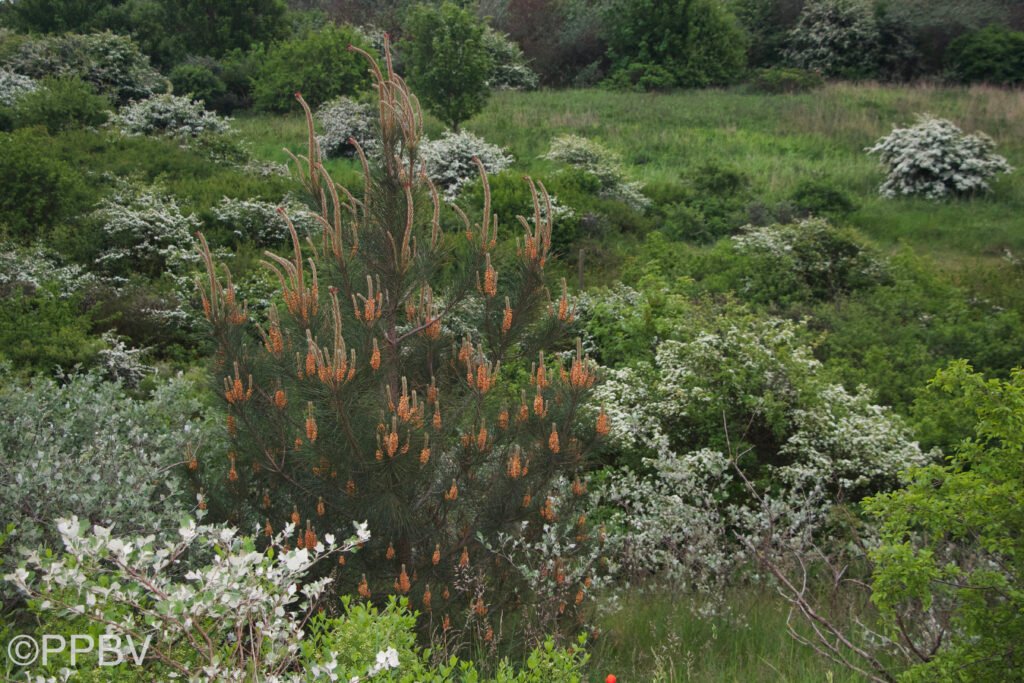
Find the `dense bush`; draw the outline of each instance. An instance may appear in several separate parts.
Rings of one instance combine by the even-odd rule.
[[[70,128],[98,126],[106,122],[109,117],[110,103],[107,98],[97,94],[92,86],[76,78],[58,78],[46,77],[39,83],[40,87],[20,98],[14,110],[13,115],[15,126],[22,127],[41,125],[51,134]]]
[[[0,184],[5,190],[0,194],[0,223],[10,235],[26,243],[38,236],[47,234],[54,227],[79,215],[93,200],[77,169],[59,159],[46,137],[40,137],[38,132],[27,129],[8,134],[0,132]]]
[[[850,194],[833,181],[825,179],[806,179],[799,182],[789,198],[795,208],[806,214],[836,218],[840,218],[857,210],[858,206]]]
[[[256,200],[245,200],[225,197],[213,209],[213,214],[217,222],[232,233],[238,240],[258,246],[276,246],[287,240],[289,235],[288,223],[278,209],[279,205],[286,209],[288,219],[294,224],[299,235],[306,237],[319,233],[322,226],[308,209],[294,201],[283,201],[280,205]]]
[[[709,242],[734,233],[742,226],[752,220],[748,216],[748,209],[753,197],[752,180],[747,172],[732,166],[713,162],[709,162],[688,170],[680,176],[680,182],[658,187],[652,186],[651,194],[656,203],[653,211],[662,218],[660,229],[670,238],[701,243]]]
[[[403,57],[407,63],[409,82],[428,109],[457,133],[461,123],[482,110],[489,96],[489,80],[494,76],[494,67],[485,38],[485,26],[470,12],[447,0],[438,8],[425,4],[417,5],[410,10],[404,26],[406,38],[401,45]]]
[[[120,385],[103,380],[101,371],[60,376],[60,381],[37,376],[25,387],[12,380],[9,368],[1,368],[4,378],[0,411],[0,499],[15,530],[3,552],[12,554],[19,546],[59,548],[56,520],[64,515],[77,515],[93,524],[116,525],[122,532],[146,534],[172,530],[195,501],[183,476],[191,447],[213,448],[216,438],[207,424],[195,416],[200,406],[191,382],[183,378],[158,383],[149,397],[128,396]]]
[[[955,78],[963,82],[979,82],[1010,86],[1024,84],[1024,32],[1014,32],[998,26],[992,26],[964,35],[952,42],[947,52],[948,65]]]
[[[910,470],[906,488],[869,500],[867,509],[881,525],[881,543],[870,552],[874,564],[871,600],[879,607],[885,625],[908,636],[912,645],[931,647],[930,655],[903,675],[906,681],[950,680],[1001,681],[1024,665],[1018,645],[1024,635],[1024,554],[1020,543],[1024,535],[1024,460],[1021,456],[1024,439],[1020,418],[1024,413],[1024,372],[1017,369],[1005,380],[987,380],[962,361],[939,373],[929,387],[930,399],[945,412],[965,414],[970,427],[948,462]]]
[[[257,70],[260,57],[259,51],[247,52],[235,50],[226,54],[219,60],[208,57],[192,57],[177,65],[170,71],[169,78],[172,84],[174,93],[180,95],[189,95],[203,102],[205,108],[224,114],[229,114],[236,110],[252,107],[252,79]]]
[[[227,87],[223,80],[218,76],[211,64],[197,61],[176,65],[169,75],[174,94],[191,97],[202,102],[204,106],[213,109],[215,103],[222,101],[227,92]]]
[[[563,135],[552,140],[550,148],[544,158],[565,163],[595,177],[599,184],[599,191],[602,196],[621,201],[636,210],[642,211],[650,204],[650,200],[643,195],[641,185],[637,182],[627,180],[620,157],[614,152],[595,141],[575,135]]]
[[[373,105],[359,102],[347,97],[338,97],[324,104],[316,111],[316,118],[323,132],[316,137],[322,151],[327,158],[342,157],[352,157],[356,155],[356,148],[348,140],[355,139],[368,157],[377,152],[377,134],[374,128],[377,114]]]
[[[722,4],[708,0],[623,0],[612,3],[606,13],[609,54],[614,64],[610,82],[613,86],[646,89],[663,89],[673,87],[702,87],[732,83],[740,77],[746,65],[746,48],[745,37],[735,18]]]
[[[10,106],[26,94],[34,91],[37,87],[36,81],[29,77],[14,72],[8,69],[4,68],[0,70],[0,105],[6,106]]]
[[[183,274],[190,263],[195,263],[197,259],[191,247],[192,237],[201,224],[194,216],[182,213],[175,198],[168,195],[158,187],[143,187],[127,182],[118,186],[111,195],[104,198],[89,220],[98,226],[98,254],[94,262],[102,271],[112,275],[125,276],[136,274],[158,277],[165,273]]]
[[[204,110],[201,102],[185,97],[169,94],[161,94],[128,105],[122,108],[113,119],[113,123],[126,135],[142,135],[165,136],[184,139],[194,138],[207,134],[217,134],[230,132],[229,122],[212,112]]]
[[[878,58],[880,34],[873,8],[868,0],[809,0],[805,5],[796,25],[790,32],[786,54],[788,60],[796,67],[818,71],[826,75],[850,78],[873,76]]]
[[[131,100],[145,98],[166,89],[166,82],[150,65],[148,59],[130,38],[107,32],[87,35],[71,34],[37,37],[22,43],[17,51],[6,62],[7,68],[35,79],[40,79],[46,76],[77,77],[93,85],[102,94],[110,95],[118,104]]]
[[[513,158],[503,149],[489,143],[467,131],[457,133],[445,132],[439,140],[428,140],[422,144],[421,155],[428,176],[447,200],[453,200],[464,185],[480,178],[479,170],[472,158],[477,157],[488,173],[497,173],[505,169],[513,162]]]
[[[487,83],[492,89],[532,90],[538,86],[538,76],[529,65],[520,47],[506,35],[487,26],[483,35],[483,44],[492,64],[492,71]]]
[[[908,128],[897,128],[866,151],[872,154],[878,154],[882,163],[888,168],[888,176],[878,191],[885,197],[916,195],[931,199],[941,199],[951,196],[982,194],[989,189],[988,181],[995,175],[1013,170],[1004,157],[994,153],[995,143],[984,133],[966,134],[950,121],[922,114],[915,125]]]
[[[756,70],[748,81],[748,87],[752,92],[767,94],[788,94],[809,92],[824,86],[824,80],[818,72],[795,68],[773,67]]]
[[[362,34],[351,27],[339,27],[331,24],[318,31],[274,44],[266,49],[253,76],[253,100],[256,107],[271,111],[288,111],[297,108],[294,93],[299,92],[313,108],[337,96],[353,96],[369,86],[369,79],[362,57],[348,50],[349,45],[368,47]]]

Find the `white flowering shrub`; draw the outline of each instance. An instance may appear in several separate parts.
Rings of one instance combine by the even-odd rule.
[[[627,181],[620,157],[616,153],[597,142],[580,136],[568,134],[560,136],[552,140],[549,151],[543,158],[564,163],[595,176],[600,183],[602,196],[621,201],[638,211],[643,211],[650,205],[650,201],[642,192],[642,187],[638,182]]]
[[[889,198],[905,195],[921,196],[935,200],[951,196],[979,194],[989,190],[989,180],[999,173],[1011,173],[1013,169],[1004,157],[994,153],[995,144],[991,138],[983,133],[966,134],[952,122],[926,114],[920,114],[914,126],[896,129],[866,150],[870,154],[877,154],[888,170],[887,178],[879,189],[881,195]]]
[[[97,352],[98,363],[106,379],[120,383],[125,386],[135,388],[147,376],[155,372],[157,368],[144,364],[143,359],[149,349],[141,348],[132,348],[110,331],[101,336],[107,346]]]
[[[7,106],[12,106],[21,96],[35,91],[38,87],[36,81],[29,77],[14,72],[6,68],[0,68],[0,105]]]
[[[795,26],[788,34],[785,55],[792,66],[818,72],[828,76],[863,77],[872,75],[878,62],[881,34],[872,4],[866,0],[809,0],[804,6]]]
[[[496,89],[523,90],[533,90],[538,86],[539,78],[535,71],[529,67],[528,62],[521,48],[507,35],[488,27],[484,30],[483,39],[484,48],[490,57],[493,65],[493,71],[488,83],[491,88]]]
[[[101,252],[94,262],[100,269],[111,275],[125,275],[136,273],[157,277],[165,272],[182,273],[199,260],[192,246],[193,236],[202,223],[195,216],[182,214],[175,198],[156,186],[141,186],[124,181],[94,211],[90,218],[98,225],[103,244]]]
[[[101,93],[110,95],[119,103],[145,98],[167,90],[167,82],[150,64],[148,58],[128,36],[119,35],[109,32],[39,36],[23,41],[16,52],[6,60],[5,66],[14,71],[37,80],[47,76],[62,77],[76,77],[93,85]]]
[[[262,246],[270,246],[277,245],[288,238],[289,231],[286,219],[278,209],[283,208],[288,219],[291,220],[300,236],[319,234],[321,224],[315,219],[315,214],[287,196],[280,205],[257,200],[247,200],[224,197],[213,209],[215,219],[229,229],[238,239]]]
[[[153,96],[143,100],[133,102],[121,108],[113,118],[113,124],[125,135],[167,136],[182,139],[196,138],[206,134],[225,134],[231,131],[229,120],[205,109],[201,101],[168,93]]]
[[[192,681],[282,681],[333,680],[330,663],[312,666],[307,672],[297,672],[304,623],[309,619],[331,579],[306,580],[306,574],[318,563],[339,552],[350,551],[371,537],[365,525],[356,525],[356,534],[339,544],[330,532],[308,547],[290,549],[286,546],[296,530],[290,524],[270,540],[275,552],[257,551],[255,541],[231,528],[198,524],[190,518],[179,527],[177,537],[160,542],[152,535],[131,538],[112,534],[112,529],[70,517],[57,523],[65,551],[54,556],[35,552],[4,578],[33,599],[37,611],[90,620],[104,626],[106,633],[140,645],[150,638],[145,658],[165,675]],[[391,667],[392,659],[389,653],[375,673]]]
[[[182,377],[159,383],[147,399],[126,394],[120,385],[104,380],[102,370],[50,379],[36,376],[27,386],[15,382],[9,367],[0,365],[0,506],[5,512],[5,523],[13,523],[14,530],[2,552],[14,553],[18,547],[54,547],[58,540],[55,524],[56,516],[73,514],[97,524],[114,525],[124,533],[153,533],[174,523],[192,506],[183,475],[188,449],[216,447],[214,425],[197,417],[200,405],[189,382]]]
[[[888,277],[888,268],[883,258],[877,255],[852,232],[836,228],[823,218],[807,218],[793,223],[762,226],[745,226],[731,241],[734,252],[746,257],[739,265],[742,271],[743,291],[750,300],[768,303],[792,299],[830,300],[844,293],[884,282]]]
[[[926,459],[902,422],[887,409],[873,404],[867,394],[853,394],[824,377],[799,325],[787,321],[736,318],[712,322],[710,331],[695,331],[685,341],[665,340],[656,345],[653,364],[607,371],[605,382],[595,390],[595,398],[609,414],[611,447],[639,456],[645,472],[616,471],[609,475],[602,494],[617,511],[615,528],[625,535],[622,562],[633,573],[657,573],[713,591],[744,565],[746,543],[773,529],[792,539],[811,540],[821,529],[835,501],[853,501],[896,484],[901,471]]]
[[[316,138],[322,152],[328,158],[356,156],[356,147],[350,143],[350,139],[357,141],[367,156],[372,156],[378,152],[379,136],[375,129],[378,113],[373,105],[355,101],[347,97],[338,97],[322,105],[316,112],[316,120],[320,123],[322,131]]]
[[[479,178],[479,171],[472,158],[477,157],[489,175],[495,174],[509,167],[515,160],[500,147],[488,143],[481,138],[467,131],[457,133],[445,132],[440,139],[423,142],[420,148],[421,157],[426,167],[427,174],[447,201],[453,201],[464,186]]]
[[[62,298],[67,298],[98,282],[98,277],[76,264],[63,265],[41,247],[24,248],[9,242],[5,242],[0,245],[0,298],[6,298],[17,290],[30,295],[41,293],[46,294],[52,291]]]

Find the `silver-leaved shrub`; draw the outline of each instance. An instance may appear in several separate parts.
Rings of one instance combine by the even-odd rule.
[[[569,134],[553,138],[549,151],[543,158],[564,163],[595,176],[599,182],[601,196],[621,201],[638,211],[643,211],[650,205],[650,201],[642,192],[641,183],[627,180],[621,159],[616,153],[597,142],[580,136]]]
[[[472,158],[477,157],[489,175],[496,174],[510,166],[515,159],[504,150],[467,131],[456,133],[445,131],[440,139],[423,142],[420,147],[422,159],[426,167],[427,174],[446,200],[453,201],[465,185],[479,179],[479,171]]]
[[[124,135],[166,136],[185,140],[199,137],[205,134],[228,134],[231,130],[229,120],[205,109],[201,101],[168,93],[153,96],[146,99],[133,102],[121,108],[113,118],[113,123]]]
[[[316,120],[321,126],[322,134],[315,136],[323,154],[329,158],[356,156],[356,149],[349,139],[353,139],[360,145],[367,156],[372,156],[377,153],[379,144],[378,140],[379,136],[375,128],[379,115],[372,104],[358,102],[347,97],[338,97],[322,105],[316,112]]]
[[[894,130],[866,151],[870,154],[877,154],[889,172],[879,191],[882,196],[891,197],[911,195],[936,200],[954,196],[980,194],[989,190],[989,180],[1000,173],[1011,173],[1013,169],[1005,158],[995,153],[995,142],[984,133],[966,134],[951,121],[920,113],[914,126]]]
[[[12,106],[21,96],[35,91],[38,87],[36,81],[29,77],[12,71],[6,68],[0,68],[0,105],[7,106]]]
[[[3,547],[4,554],[13,554],[20,545],[33,548],[55,547],[59,540],[56,518],[73,515],[96,524],[115,525],[121,533],[152,533],[173,526],[195,504],[181,477],[189,449],[215,446],[218,432],[210,422],[196,417],[201,407],[191,383],[182,376],[157,384],[149,397],[141,398],[127,394],[120,384],[105,381],[101,369],[52,379],[36,376],[26,386],[15,381],[9,366],[0,366],[0,489],[0,509],[5,510],[5,522],[14,524],[14,532]]]

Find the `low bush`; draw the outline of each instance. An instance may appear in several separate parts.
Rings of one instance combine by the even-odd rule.
[[[789,197],[790,201],[796,209],[807,215],[826,216],[833,218],[841,218],[857,210],[858,206],[852,197],[836,183],[830,180],[806,179],[800,182]]]
[[[747,86],[751,92],[762,94],[792,94],[805,93],[823,87],[825,81],[819,72],[798,68],[772,67],[757,70],[753,73],[748,82]]]
[[[879,189],[881,195],[889,198],[905,195],[915,195],[935,200],[950,197],[979,194],[989,190],[989,179],[1001,173],[1008,173],[1013,170],[1004,157],[995,154],[995,142],[983,133],[966,134],[951,121],[922,113],[915,125],[907,128],[897,128],[866,151],[870,154],[877,154],[888,171],[886,180]]]
[[[599,195],[621,201],[635,210],[642,211],[649,206],[650,200],[644,195],[640,184],[626,179],[621,159],[616,153],[595,141],[575,135],[562,135],[552,140],[550,148],[543,158],[564,163],[592,175],[598,180],[600,186]]]
[[[172,530],[195,501],[184,476],[191,448],[213,449],[217,441],[209,424],[195,417],[201,405],[191,381],[180,377],[167,382],[158,382],[149,397],[128,395],[119,384],[103,380],[103,370],[59,376],[57,380],[36,376],[26,386],[12,380],[9,367],[0,366],[4,381],[0,406],[0,499],[14,530],[3,553],[14,554],[19,547],[59,549],[58,517],[76,515],[92,524],[116,525],[120,532],[146,534]]]
[[[39,83],[40,87],[20,98],[14,109],[14,122],[17,127],[42,126],[51,134],[67,129],[84,127],[99,126],[109,119],[110,103],[107,98],[97,94],[92,86],[77,78],[58,78],[46,77]]]
[[[205,134],[221,134],[230,132],[231,128],[227,120],[214,113],[205,110],[201,102],[186,97],[170,94],[162,94],[124,106],[113,119],[113,123],[126,135],[141,135],[164,136],[182,139],[197,138]]]
[[[37,87],[36,81],[29,77],[12,71],[6,68],[0,69],[0,105],[5,106],[10,106],[26,94],[33,92]]]
[[[211,64],[212,60],[180,64],[174,67],[169,75],[174,94],[193,98],[203,103],[204,107],[214,109],[216,104],[222,101],[227,93],[227,86],[215,71]]]
[[[348,140],[355,139],[368,157],[378,152],[378,136],[375,130],[377,114],[373,105],[359,102],[347,97],[338,97],[324,104],[316,111],[316,119],[321,125],[322,133],[316,137],[324,155],[329,158],[340,157],[352,157],[356,155],[355,147]]]
[[[0,133],[0,184],[4,189],[0,197],[0,230],[5,228],[9,235],[24,244],[49,233],[55,227],[81,214],[94,200],[77,168],[61,160],[53,148],[51,139],[39,135],[38,131],[24,129],[11,133]]]
[[[467,131],[456,133],[445,131],[440,139],[423,141],[420,148],[421,159],[425,165],[427,175],[447,200],[454,200],[463,186],[480,178],[480,172],[472,158],[477,157],[488,174],[498,173],[513,163],[513,158],[502,148],[491,144],[479,137]]]

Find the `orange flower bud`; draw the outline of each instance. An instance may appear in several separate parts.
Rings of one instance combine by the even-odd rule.
[[[557,454],[560,449],[559,438],[556,426],[555,424],[552,424],[552,428],[550,436],[548,441],[548,445],[551,452]]]

